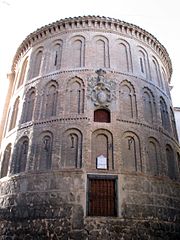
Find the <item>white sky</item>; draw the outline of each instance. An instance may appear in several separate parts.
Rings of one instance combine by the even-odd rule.
[[[0,42],[0,117],[2,112],[2,105],[3,105],[8,82],[5,75],[10,72],[12,60],[17,49],[21,43],[30,33],[43,26],[61,19],[71,17],[87,15],[99,15],[119,19],[139,26],[155,36],[167,50],[172,61],[173,71],[171,82],[173,88],[171,92],[174,107],[180,107],[180,63],[179,59],[180,51],[180,10],[178,0],[108,0],[59,0],[0,0],[0,29],[1,33]]]

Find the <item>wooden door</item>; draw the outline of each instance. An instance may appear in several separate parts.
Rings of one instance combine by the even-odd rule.
[[[115,216],[117,215],[116,206],[116,196],[115,183],[115,179],[89,179],[89,210],[88,214],[91,216]]]

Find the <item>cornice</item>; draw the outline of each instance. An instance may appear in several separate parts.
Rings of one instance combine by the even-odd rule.
[[[170,58],[165,47],[151,34],[145,30],[133,24],[128,23],[117,19],[101,16],[82,16],[77,17],[69,18],[62,19],[47,25],[43,26],[27,36],[25,40],[20,45],[14,57],[12,67],[12,71],[14,71],[17,62],[25,53],[28,49],[38,42],[48,37],[56,35],[57,33],[64,32],[77,29],[90,29],[88,30],[97,29],[103,29],[107,31],[121,33],[130,37],[140,40],[148,45],[157,52],[166,63],[169,70],[170,76],[172,73],[172,66]]]

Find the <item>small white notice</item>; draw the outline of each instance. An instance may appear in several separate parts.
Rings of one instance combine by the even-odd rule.
[[[107,169],[107,158],[105,156],[101,155],[97,157],[97,169]]]

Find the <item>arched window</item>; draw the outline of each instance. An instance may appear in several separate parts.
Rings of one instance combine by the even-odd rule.
[[[35,77],[39,75],[40,73],[42,61],[43,52],[42,49],[38,51],[35,56],[34,65],[33,77]]]
[[[25,99],[23,115],[23,122],[25,122],[32,121],[33,117],[34,110],[35,100],[35,90],[33,87],[27,94]]]
[[[143,95],[144,111],[144,116],[145,120],[151,124],[156,118],[156,113],[155,102],[154,97],[150,90],[146,88],[144,88],[143,91]]]
[[[22,66],[20,75],[17,88],[18,88],[22,85],[25,80],[27,71],[28,59],[27,57],[24,61]]]
[[[132,118],[136,118],[137,116],[137,108],[136,97],[134,88],[132,84],[126,80],[120,84],[119,100],[120,100],[119,104],[120,108],[120,117],[127,119]]]
[[[21,139],[20,139],[16,145],[15,150],[14,163],[14,167],[13,172],[16,173],[24,172],[26,168],[27,158],[28,152],[28,148],[29,142],[27,138],[23,138]]]
[[[59,70],[61,66],[62,51],[62,42],[58,43],[56,43],[53,48],[54,58],[54,65],[56,70]]]
[[[174,154],[173,150],[171,146],[167,144],[166,147],[166,156],[167,162],[168,172],[167,170],[168,176],[172,179],[176,179],[175,163]]]
[[[1,178],[5,177],[5,175],[6,177],[8,173],[8,169],[11,155],[11,144],[8,144],[8,145],[5,150],[4,153],[3,160],[1,166]]]
[[[140,142],[138,136],[132,132],[125,132],[122,139],[122,159],[123,163],[122,167],[123,171],[136,172],[141,172],[142,170],[142,162],[140,149]]]
[[[66,103],[66,109],[68,109],[68,112],[72,113],[76,113],[79,114],[84,113],[84,84],[82,80],[76,77],[72,79],[71,79],[68,84],[67,88]]]
[[[9,130],[13,129],[16,125],[17,118],[18,114],[19,104],[19,97],[18,97],[15,102],[14,104],[12,113],[11,118],[9,129]]]
[[[39,170],[46,170],[51,169],[52,161],[52,134],[49,133],[47,134],[44,133],[42,137],[41,138],[39,145],[40,150],[39,153]]]
[[[77,168],[81,168],[82,164],[82,133],[77,129],[68,129],[64,134],[62,150],[62,166],[64,167]]]
[[[57,102],[57,98],[58,94],[57,90],[57,86],[56,82],[52,82],[49,84],[48,85],[46,89],[45,98],[46,107],[45,110],[45,116],[47,117],[56,116]]]
[[[148,173],[152,174],[153,175],[159,175],[160,169],[161,156],[159,142],[158,144],[157,140],[151,137],[150,139],[149,137],[147,150],[148,158],[147,169]]]
[[[104,109],[98,109],[94,111],[94,122],[103,122],[110,123],[110,112],[108,110]]]
[[[167,106],[163,98],[161,96],[160,101],[160,108],[161,116],[162,126],[165,128],[163,129],[170,130],[169,114],[168,113]]]
[[[113,147],[113,138],[112,134],[108,131],[104,129],[100,129],[93,132],[92,137],[92,141],[91,143],[92,147],[91,154],[92,152],[91,159],[92,163],[91,164],[91,168],[104,169],[111,170],[109,169],[114,169]]]

